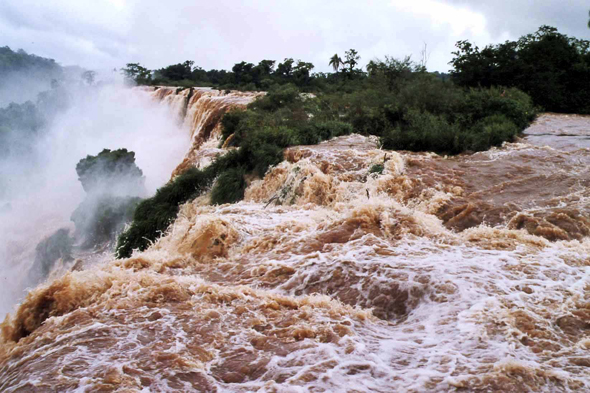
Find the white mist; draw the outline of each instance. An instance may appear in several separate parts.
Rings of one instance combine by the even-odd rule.
[[[72,103],[65,112],[58,114],[43,136],[34,145],[34,155],[23,160],[18,157],[2,164],[1,172],[9,174],[8,190],[0,204],[0,232],[0,318],[4,317],[26,293],[27,275],[33,263],[38,242],[61,227],[73,227],[69,216],[85,196],[75,170],[77,162],[88,155],[95,155],[106,148],[111,150],[125,148],[136,153],[136,162],[146,178],[146,188],[150,194],[167,181],[176,165],[180,163],[189,145],[189,132],[181,128],[167,107],[153,101],[145,91],[126,87],[121,84],[106,84],[98,86],[78,87],[70,89]]]

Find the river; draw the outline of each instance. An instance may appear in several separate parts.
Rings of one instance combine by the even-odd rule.
[[[448,158],[426,153],[383,151],[376,139],[357,135],[345,136],[314,146],[292,147],[285,152],[285,160],[259,180],[251,179],[244,202],[210,207],[207,194],[183,206],[169,233],[144,252],[67,274],[32,291],[13,318],[3,323],[0,356],[0,391],[34,391],[324,391],[479,391],[483,392],[566,391],[590,390],[589,230],[590,121],[588,117],[544,114],[526,131],[522,140],[485,152]],[[217,144],[203,140],[190,155],[197,158],[199,148]],[[375,164],[383,165],[382,174],[369,172]]]

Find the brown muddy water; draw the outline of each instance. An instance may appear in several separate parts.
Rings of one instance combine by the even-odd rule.
[[[209,207],[207,195],[185,205],[168,234],[144,253],[66,274],[33,290],[14,315],[2,325],[0,360],[0,392],[41,391],[254,391],[277,392],[306,391],[388,392],[459,391],[493,392],[552,391],[582,391],[590,389],[590,262],[588,180],[590,118],[547,114],[540,117],[521,141],[487,152],[448,158],[433,155],[379,150],[377,140],[356,135],[341,137],[317,146],[294,147],[285,152],[285,161],[249,185],[243,203]],[[373,164],[384,164],[383,174],[368,173]],[[187,155],[195,165],[200,146]],[[199,146],[215,145],[207,139]],[[208,139],[219,138],[213,130]]]

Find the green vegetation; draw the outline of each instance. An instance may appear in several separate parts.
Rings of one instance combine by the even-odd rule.
[[[116,255],[120,258],[131,256],[133,249],[144,250],[164,232],[176,217],[180,205],[198,196],[210,186],[217,172],[215,166],[209,166],[203,170],[191,168],[157,191],[154,197],[143,200],[136,208],[131,226],[119,236],[116,249]]]
[[[516,88],[528,94],[536,105],[548,111],[567,113],[590,113],[590,41],[578,39],[562,34],[552,27],[543,26],[535,33],[524,36],[516,41],[508,41],[502,44],[485,46],[482,50],[468,41],[459,41],[452,62],[452,82],[460,87],[483,88],[497,87],[502,93],[505,89]],[[448,74],[426,72],[424,60],[416,66],[409,57],[399,60],[385,56],[385,60],[372,60],[367,63],[366,72],[359,68],[360,54],[354,49],[350,49],[341,56],[336,53],[327,62],[335,73],[313,72],[315,64],[287,57],[281,62],[265,59],[256,64],[243,61],[234,65],[231,70],[204,70],[189,60],[157,70],[151,71],[135,63],[130,64],[122,71],[139,84],[189,86],[209,86],[224,90],[228,89],[269,91],[285,85],[295,85],[300,91],[323,94],[359,91],[359,86],[366,86],[378,74],[382,75],[378,79],[390,88],[407,78],[409,74],[421,72],[445,81],[449,78]]]
[[[0,160],[5,159],[13,155],[21,155],[29,153],[32,147],[30,141],[36,137],[45,124],[45,120],[35,105],[29,101],[22,104],[11,103],[5,108],[0,108]]]
[[[577,39],[560,33],[554,27],[542,26],[536,33],[523,36],[517,41],[508,41],[502,44],[487,46],[481,50],[468,41],[457,42],[458,51],[454,52],[452,79],[459,86],[481,87],[500,86],[518,88],[531,96],[535,104],[541,106],[548,111],[568,113],[590,113],[590,41]]]
[[[123,149],[113,150],[105,149],[95,156],[89,155],[77,163],[76,170],[80,181],[87,194],[85,199],[72,214],[71,219],[75,224],[77,234],[83,238],[83,248],[90,248],[110,243],[123,228],[126,223],[131,221],[135,209],[141,200],[137,195],[145,194],[143,173],[137,166],[135,162],[135,153]]]
[[[13,73],[21,73],[33,78],[38,78],[50,81],[53,79],[61,79],[63,76],[63,69],[53,59],[49,59],[26,53],[24,50],[20,49],[15,52],[6,46],[0,48],[0,85]]]
[[[371,174],[377,174],[381,175],[382,174],[384,169],[384,165],[382,164],[373,164],[369,170],[370,175]]]
[[[105,149],[95,156],[88,155],[86,158],[80,160],[76,166],[76,171],[84,189],[88,193],[126,193],[132,195],[143,194],[143,188],[144,178],[142,172],[135,163],[135,153],[123,148],[113,151]]]
[[[244,176],[246,172],[242,167],[238,167],[229,169],[221,173],[217,180],[215,188],[212,190],[211,201],[214,204],[235,203],[243,199],[246,186]]]
[[[408,60],[399,62],[390,59],[384,62],[376,59],[370,76],[366,78],[351,78],[342,90],[314,96],[304,94],[293,84],[273,86],[267,94],[254,102],[245,110],[232,110],[222,117],[222,143],[237,148],[218,158],[209,166],[203,169],[191,168],[157,191],[155,196],[141,202],[135,212],[132,225],[118,238],[117,257],[129,257],[134,249],[144,250],[162,234],[175,219],[180,205],[210,190],[212,204],[233,203],[242,199],[246,185],[244,177],[247,173],[261,178],[270,167],[282,162],[284,149],[292,145],[315,144],[331,138],[356,132],[366,135],[377,135],[388,149],[428,150],[444,153],[459,153],[466,150],[483,150],[514,138],[534,117],[536,112],[529,97],[513,88],[505,92],[495,89],[477,89],[465,90],[426,72]],[[383,170],[382,166],[371,169],[377,173]]]
[[[121,70],[127,81],[134,82],[141,85],[144,84],[151,84],[152,80],[151,71],[137,63],[128,63],[125,67],[121,69]]]
[[[4,98],[1,103],[4,107],[0,109],[0,162],[13,158],[18,158],[25,162],[35,160],[31,155],[34,144],[42,134],[47,125],[55,114],[67,103],[59,81],[64,79],[65,70],[53,60],[26,53],[21,49],[14,51],[6,46],[0,48],[0,98]],[[3,191],[5,179],[0,178],[0,195]],[[44,88],[49,89],[42,92]]]
[[[235,64],[231,71],[203,70],[190,61],[151,72],[149,84],[206,85],[222,89],[265,90],[268,94],[249,105],[246,110],[232,110],[222,117],[222,144],[236,148],[203,169],[190,169],[159,190],[154,197],[141,202],[136,211],[131,227],[119,237],[117,257],[129,257],[134,249],[144,250],[162,234],[175,219],[180,205],[210,190],[212,204],[233,203],[242,199],[246,185],[245,177],[262,177],[269,168],[281,162],[285,148],[295,145],[315,144],[331,138],[352,133],[378,136],[383,148],[395,150],[430,151],[441,154],[457,154],[482,151],[515,139],[536,117],[540,105],[555,111],[590,111],[589,42],[567,37],[548,27],[543,27],[536,34],[527,36],[518,41],[487,47],[481,51],[466,41],[459,42],[453,63],[452,79],[446,74],[427,72],[424,60],[416,65],[409,56],[401,60],[390,57],[368,61],[366,72],[357,67],[361,58],[354,48],[343,55],[334,54],[327,62],[335,73],[312,73],[313,64],[289,58],[278,64],[272,60],[264,60],[257,64],[243,62]],[[385,166],[376,163],[368,172],[381,174]]]

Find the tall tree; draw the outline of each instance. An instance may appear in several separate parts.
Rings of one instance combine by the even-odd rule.
[[[138,63],[127,63],[125,67],[120,70],[128,81],[133,81],[138,84],[148,84],[151,80],[151,71],[148,69],[142,66]]]
[[[88,71],[84,71],[81,75],[82,80],[88,85],[93,85],[95,80],[96,72],[91,70],[86,70]]]
[[[488,87],[492,86],[517,87],[531,96],[536,104],[549,111],[560,112],[590,113],[590,41],[581,40],[559,33],[556,28],[542,25],[536,33],[527,35],[514,42],[508,41],[498,45],[489,45],[481,49],[467,41],[459,41],[456,45],[458,50],[453,52],[454,58],[450,63],[453,67],[452,76],[454,82],[460,85],[474,87]]]
[[[188,60],[183,63],[179,63],[174,65],[171,65],[165,68],[159,69],[157,72],[163,77],[168,79],[172,81],[178,81],[191,78],[193,70],[194,61]]]
[[[351,75],[353,73],[355,68],[358,63],[358,60],[360,60],[360,55],[358,55],[358,53],[355,49],[351,49],[345,52],[345,56],[346,60],[344,62],[348,67],[348,71]]]
[[[329,65],[333,67],[334,71],[337,73],[339,69],[343,62],[342,59],[337,55],[339,54],[334,54],[330,59]]]
[[[288,79],[292,76],[294,59],[290,58],[285,58],[283,63],[279,63],[276,70],[274,74],[284,79]]]

